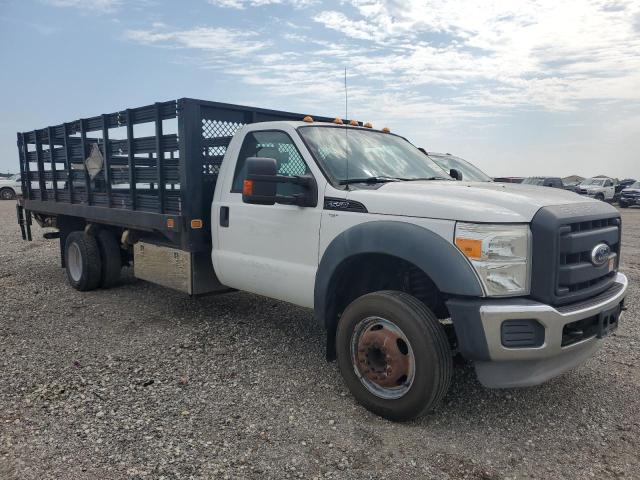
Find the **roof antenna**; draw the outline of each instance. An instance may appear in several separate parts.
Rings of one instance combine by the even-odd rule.
[[[348,119],[348,98],[347,77],[347,68],[345,65],[344,74],[344,80],[345,100],[345,121],[349,120]]]
[[[350,190],[349,183],[348,184],[349,176],[349,164],[348,141],[348,129],[345,124],[345,148],[346,170],[346,191]],[[348,122],[348,99],[347,76],[347,67],[345,64],[344,73],[344,80],[345,102],[345,122]]]

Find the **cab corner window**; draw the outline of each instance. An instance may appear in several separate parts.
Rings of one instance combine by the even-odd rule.
[[[309,173],[309,169],[292,140],[285,132],[273,131],[260,131],[248,133],[243,142],[237,161],[231,192],[238,193],[242,191],[242,184],[246,177],[246,159],[250,157],[257,157],[274,158],[277,162],[279,175],[290,176],[301,176]],[[277,195],[293,195],[303,192],[303,186],[285,183],[279,183],[277,187]]]

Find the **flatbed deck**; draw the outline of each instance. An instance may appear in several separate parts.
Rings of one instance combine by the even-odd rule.
[[[211,249],[210,207],[219,169],[232,136],[243,124],[279,120],[302,120],[303,114],[185,98],[81,119],[32,131],[17,133],[23,194],[22,205],[27,212],[42,216],[64,216],[81,218],[86,221],[133,229],[157,236],[160,241],[189,252],[205,252]],[[201,220],[201,228],[192,228],[192,220]],[[313,117],[320,121],[332,121],[327,117]]]

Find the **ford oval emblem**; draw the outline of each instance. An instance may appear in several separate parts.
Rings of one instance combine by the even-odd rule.
[[[604,265],[608,261],[611,251],[610,247],[606,244],[603,243],[596,245],[593,249],[591,253],[591,261],[593,265],[598,267]]]

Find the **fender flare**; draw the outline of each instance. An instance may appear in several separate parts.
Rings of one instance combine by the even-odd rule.
[[[327,329],[333,329],[332,320],[328,315],[332,284],[337,280],[335,274],[343,263],[349,259],[362,254],[383,254],[397,257],[415,265],[428,275],[442,293],[457,296],[482,297],[484,293],[477,275],[464,255],[452,244],[439,235],[425,228],[410,223],[398,221],[372,221],[359,224],[346,230],[334,238],[323,254],[316,276],[314,292],[314,312],[316,320]]]

